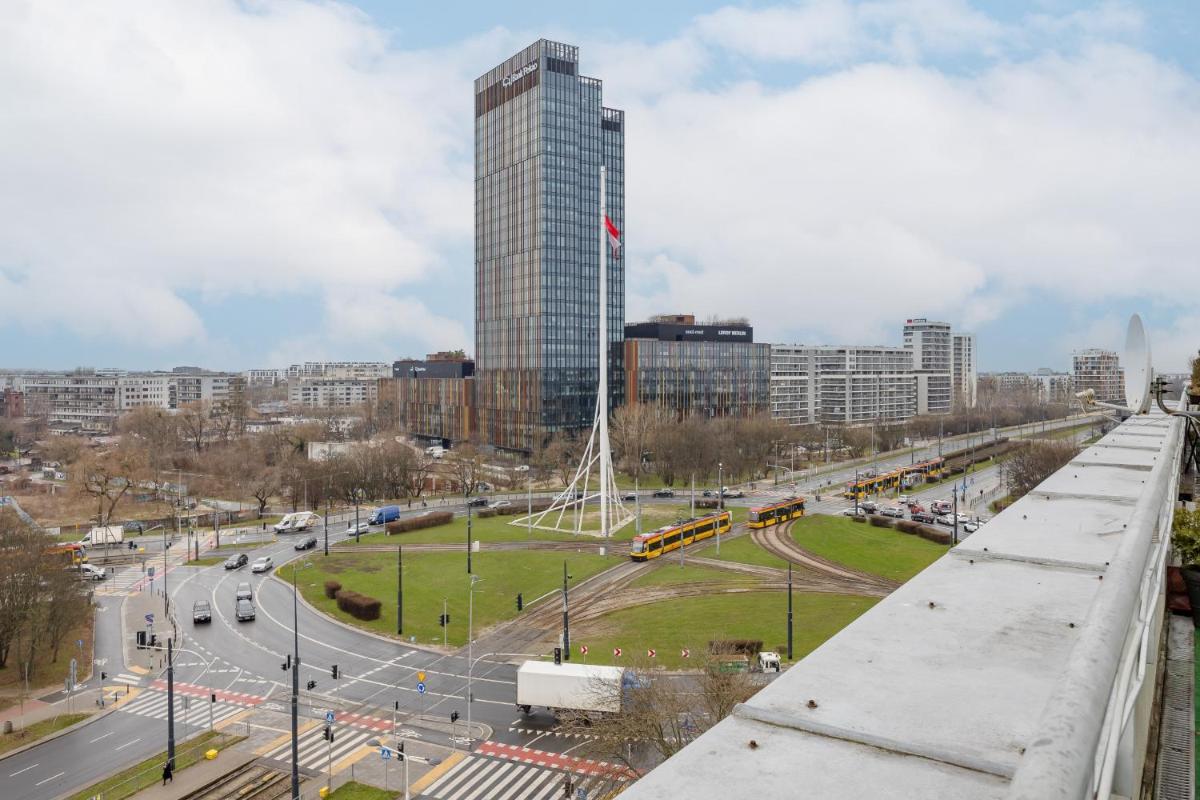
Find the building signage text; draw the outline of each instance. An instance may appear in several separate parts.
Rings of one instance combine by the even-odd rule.
[[[501,82],[502,86],[507,88],[525,76],[537,70],[538,66],[538,62],[534,61],[515,71],[509,75],[502,78]]]

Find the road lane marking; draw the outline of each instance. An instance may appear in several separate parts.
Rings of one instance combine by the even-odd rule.
[[[90,740],[89,744],[94,743],[109,736],[114,735],[115,731],[110,731],[110,732],[91,740]]]
[[[61,777],[66,774],[65,772],[61,772],[57,774],[41,781],[36,783],[35,786],[40,786],[51,781]]]
[[[142,740],[140,736],[139,738],[133,740],[115,748],[114,751],[119,751]]]
[[[34,764],[18,771],[10,774],[9,777],[14,777],[28,771],[40,766],[40,764]]]

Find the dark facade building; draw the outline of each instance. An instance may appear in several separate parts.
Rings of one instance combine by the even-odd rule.
[[[475,282],[476,394],[480,439],[498,447],[527,450],[555,431],[590,427],[595,410],[599,357],[600,166],[606,166],[607,214],[624,232],[624,112],[602,106],[602,82],[579,74],[578,48],[541,39],[475,80]],[[621,358],[625,292],[623,263],[606,250],[610,406],[615,407],[623,397]]]
[[[413,436],[445,446],[475,438],[477,427],[475,400],[476,382],[474,376],[474,362],[465,358],[438,358],[439,354],[433,354],[426,360],[401,360],[394,362],[393,370],[395,377],[387,383],[394,383],[399,422],[403,430]]]
[[[25,410],[24,393],[13,389],[4,389],[0,394],[0,416],[8,418],[19,418],[25,416]]]
[[[770,344],[753,342],[753,329],[746,323],[695,325],[692,317],[684,315],[667,322],[654,321],[627,325],[624,349],[625,385],[628,402],[653,403],[670,409],[684,416],[693,415],[746,417],[770,411]]]

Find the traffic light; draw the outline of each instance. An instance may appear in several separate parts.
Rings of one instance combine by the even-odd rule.
[[[325,725],[323,732],[323,737],[326,741],[333,742],[334,740],[334,734],[330,725]]]
[[[398,753],[403,754],[404,752],[404,742],[400,741],[397,748],[396,748]]]
[[[147,645],[147,632],[143,630],[138,630],[136,633],[136,647],[139,649],[144,649]]]
[[[101,674],[101,681],[107,680],[107,676],[106,672],[102,671]]]
[[[555,665],[561,665],[562,661],[562,648],[559,647],[555,647],[553,652],[554,654],[554,661]]]
[[[450,620],[450,614],[440,614],[439,617],[439,622],[440,626],[445,627],[449,624]]]
[[[214,703],[214,705],[217,700],[217,697],[215,693],[215,692],[210,694],[210,703]]]
[[[516,601],[516,605],[518,612],[523,611],[523,598],[522,593],[518,593]]]
[[[459,715],[457,711],[450,711],[450,719],[452,724],[458,721]]]
[[[336,680],[339,676],[339,670],[338,665],[334,664],[331,668],[331,677]]]
[[[315,680],[309,680],[307,683],[307,688],[309,691],[313,690],[316,686],[317,685]]]

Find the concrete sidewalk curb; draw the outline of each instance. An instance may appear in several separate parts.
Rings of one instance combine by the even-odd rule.
[[[118,710],[117,705],[112,705],[72,725],[54,732],[34,741],[0,755],[0,762],[75,731],[88,725]]]

